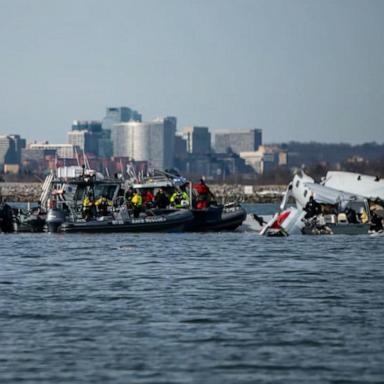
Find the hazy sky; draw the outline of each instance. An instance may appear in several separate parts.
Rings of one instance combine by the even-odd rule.
[[[73,119],[102,119],[107,106],[130,106],[141,112],[145,120],[166,115],[177,116],[179,128],[186,125],[204,125],[213,130],[263,128],[265,142],[294,140],[339,141],[355,143],[370,141],[384,142],[384,0],[204,0],[0,0],[0,133],[19,133],[31,140],[47,139],[53,142],[65,142]]]

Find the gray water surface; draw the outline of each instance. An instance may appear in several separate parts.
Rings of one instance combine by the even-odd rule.
[[[157,234],[67,235],[34,234],[0,235],[0,383],[309,383],[384,383],[384,238],[335,236],[323,237],[262,238],[251,232],[203,234]]]

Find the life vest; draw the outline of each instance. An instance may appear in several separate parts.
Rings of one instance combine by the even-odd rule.
[[[199,183],[200,184],[195,184],[193,187],[196,192],[200,194],[207,194],[209,193],[209,189],[205,184]]]
[[[363,223],[364,224],[368,222],[369,220],[367,212],[363,209],[361,213],[360,214],[360,219],[361,223]]]
[[[85,208],[89,208],[93,206],[93,200],[92,200],[87,196],[86,196],[83,201],[83,207]]]
[[[177,191],[171,196],[170,201],[176,208],[184,208],[188,206],[189,204],[189,198],[188,194],[184,191],[183,192]]]
[[[134,206],[140,207],[142,204],[142,199],[141,195],[137,194],[136,194],[132,197],[131,201]]]
[[[111,205],[107,198],[102,196],[103,197],[100,197],[96,200],[95,205],[96,206],[100,208],[106,208],[110,205]]]
[[[153,194],[149,191],[147,191],[144,196],[144,202],[146,203],[153,202],[154,198]]]
[[[199,209],[203,209],[207,208],[208,204],[209,203],[205,200],[198,200],[196,204],[196,208]]]

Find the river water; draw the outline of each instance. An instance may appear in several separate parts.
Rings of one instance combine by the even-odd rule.
[[[78,235],[32,234],[0,235],[0,383],[7,383],[342,383],[384,383],[384,237],[346,236],[263,238],[248,230],[230,233]]]

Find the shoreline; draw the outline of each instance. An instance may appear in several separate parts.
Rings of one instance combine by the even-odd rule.
[[[218,202],[223,203],[235,202],[246,203],[273,203],[280,202],[287,186],[281,185],[247,186],[234,184],[212,184],[208,186],[212,192],[216,197]],[[42,183],[38,182],[0,182],[0,194],[6,201],[19,202],[35,202],[39,201],[42,190]]]

